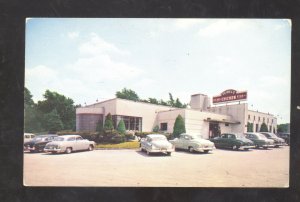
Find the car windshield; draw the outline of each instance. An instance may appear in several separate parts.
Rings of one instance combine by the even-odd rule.
[[[274,138],[278,138],[275,134],[271,133],[268,133],[270,136]]]
[[[56,137],[55,136],[54,141],[65,141],[65,138],[61,137]]]
[[[265,136],[262,134],[258,133],[257,135],[259,138],[260,139],[267,139],[266,136]]]
[[[156,137],[151,137],[151,141],[155,141],[166,140],[166,137],[160,136]]]
[[[45,137],[41,137],[37,136],[38,137],[33,138],[33,141],[41,141],[45,139]]]
[[[236,136],[236,138],[240,138],[241,139],[245,138],[245,135],[241,133],[235,134]]]

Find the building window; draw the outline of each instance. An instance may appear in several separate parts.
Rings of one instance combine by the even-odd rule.
[[[229,126],[229,123],[225,123],[225,126]]]
[[[255,120],[255,115],[253,118],[254,122]]]
[[[120,120],[123,120],[125,125],[126,130],[129,130],[142,131],[142,118],[140,117],[125,116],[117,115],[112,115],[113,123],[115,129],[116,129]]]
[[[250,120],[250,115],[248,115],[248,120]]]
[[[269,118],[267,118],[267,123],[269,123]]]
[[[160,130],[163,131],[167,131],[167,123],[161,123],[160,126]]]
[[[256,124],[256,130],[254,131],[258,132],[258,124]]]
[[[260,121],[260,117],[258,117],[258,121]]]

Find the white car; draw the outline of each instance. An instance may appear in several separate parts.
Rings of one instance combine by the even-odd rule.
[[[152,153],[165,153],[170,156],[171,154],[175,149],[175,148],[167,139],[164,135],[158,134],[149,134],[151,135],[147,135],[146,138],[141,140],[141,145],[140,143],[141,151],[146,151],[149,156]]]
[[[24,143],[31,141],[35,136],[35,134],[29,133],[24,133]]]
[[[90,141],[86,139],[84,139],[79,135],[65,135],[54,138],[54,141],[47,143],[44,149],[45,152],[58,153],[66,153],[68,154],[74,151],[85,150],[93,151],[91,150],[93,150],[95,146],[95,142],[94,141]]]
[[[187,150],[192,153],[194,151],[207,153],[212,150],[216,148],[215,147],[214,143],[208,140],[203,139],[201,136],[197,135],[191,135],[183,133],[179,137],[169,141],[174,145],[176,149],[182,149]]]

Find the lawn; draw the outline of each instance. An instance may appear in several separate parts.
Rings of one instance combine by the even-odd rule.
[[[117,144],[98,144],[97,143],[96,148],[111,149],[136,149],[140,147],[140,142],[133,141],[135,142],[125,142]]]

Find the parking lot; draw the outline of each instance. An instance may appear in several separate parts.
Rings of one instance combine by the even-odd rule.
[[[24,154],[24,185],[29,186],[85,186],[120,187],[124,186],[129,187],[193,187],[288,187],[289,183],[289,146],[282,146],[284,147],[265,150],[263,149],[255,149],[248,151],[237,151],[216,149],[208,154],[190,153],[182,151],[172,153],[172,157],[159,154],[148,156],[144,153],[137,150],[97,150],[89,152],[79,152],[68,154],[25,153]]]

